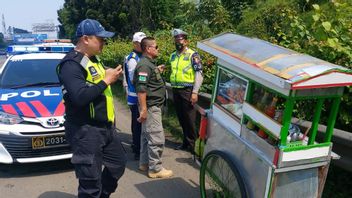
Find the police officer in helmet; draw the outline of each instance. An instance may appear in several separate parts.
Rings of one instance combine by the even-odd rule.
[[[188,43],[189,43],[187,38],[188,34],[180,29],[174,29],[172,32],[174,39],[176,51],[171,54],[169,61],[171,65],[171,70],[170,81],[173,89],[173,93],[174,103],[179,122],[182,128],[183,132],[183,143],[175,149],[190,150],[193,154],[196,135],[195,127],[196,111],[194,105],[198,100],[198,93],[201,85],[203,81],[202,66],[201,61],[199,54],[195,51],[188,47]]]
[[[60,63],[57,68],[58,77],[62,86],[63,97],[65,106],[65,130],[66,138],[71,147],[73,155],[71,161],[75,168],[76,177],[79,179],[78,196],[80,198],[92,197],[97,198],[107,198],[116,190],[118,181],[124,173],[126,161],[126,154],[122,146],[114,125],[115,118],[113,101],[113,97],[110,85],[116,81],[122,72],[121,65],[113,69],[105,69],[98,56],[102,51],[104,44],[104,39],[114,36],[113,32],[105,31],[104,27],[96,20],[89,19],[85,19],[77,26],[76,36],[78,39],[75,49],[68,53]]]

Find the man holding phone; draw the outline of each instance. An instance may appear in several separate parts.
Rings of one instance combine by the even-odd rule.
[[[115,116],[112,91],[110,85],[115,82],[122,73],[122,69],[121,64],[114,69],[105,69],[104,66],[97,56],[101,53],[104,45],[104,39],[113,37],[115,33],[106,31],[98,21],[90,19],[85,19],[77,26],[76,35],[78,41],[75,49],[67,54],[57,67],[57,73],[61,84],[66,113],[64,127],[65,125],[66,140],[70,144],[73,155],[71,161],[75,168],[76,177],[79,179],[78,196],[80,198],[86,197],[103,198],[107,198],[116,190],[118,181],[124,173],[126,162],[126,154],[117,135],[115,125]]]

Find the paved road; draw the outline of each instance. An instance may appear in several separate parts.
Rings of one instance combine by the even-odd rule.
[[[123,132],[120,134],[128,154],[129,159],[125,173],[119,183],[118,191],[111,196],[113,198],[136,198],[143,197],[162,198],[166,197],[171,198],[175,198],[200,197],[199,192],[199,184],[198,180],[199,174],[199,168],[193,161],[190,154],[182,151],[173,150],[174,144],[171,136],[167,136],[166,148],[163,157],[164,167],[171,168],[174,172],[174,177],[167,179],[149,179],[146,174],[137,170],[138,162],[133,160],[133,156],[129,143],[131,138],[131,134],[129,129],[130,117],[129,109],[119,103],[115,103],[118,110],[117,121],[118,119],[118,126]],[[0,198],[72,198],[76,197],[77,183],[72,167],[69,160],[31,164],[0,165]]]

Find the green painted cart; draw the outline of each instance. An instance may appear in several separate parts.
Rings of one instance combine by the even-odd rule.
[[[331,140],[342,94],[345,86],[352,85],[352,74],[350,70],[307,55],[277,46],[262,40],[250,38],[230,33],[226,33],[198,42],[198,47],[218,58],[217,67],[210,109],[206,111],[206,119],[202,119],[200,140],[204,145],[200,177],[200,188],[202,197],[298,197],[321,197],[323,190],[332,154],[332,145]],[[323,123],[321,114],[327,114],[328,119],[325,123],[327,127],[324,138],[318,140],[316,136],[319,123]],[[306,128],[299,125],[299,118],[303,115],[311,119],[311,126]]]

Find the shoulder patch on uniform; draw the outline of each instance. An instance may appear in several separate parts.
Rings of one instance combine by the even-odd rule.
[[[196,51],[194,54],[193,52],[192,59],[192,64],[193,66],[195,71],[201,71],[202,69],[202,65],[200,56]]]
[[[176,53],[173,53],[171,56],[171,61],[174,61],[176,57]]]
[[[195,64],[199,64],[201,62],[200,59],[199,55],[197,55],[193,57],[193,60]]]
[[[98,73],[96,69],[92,66],[89,66],[88,68],[91,75],[94,76],[98,75]]]
[[[146,82],[148,74],[147,72],[139,72],[138,74],[139,78],[138,76],[139,81],[144,82]]]
[[[147,76],[148,76],[148,73],[146,72],[139,72],[138,75]]]

